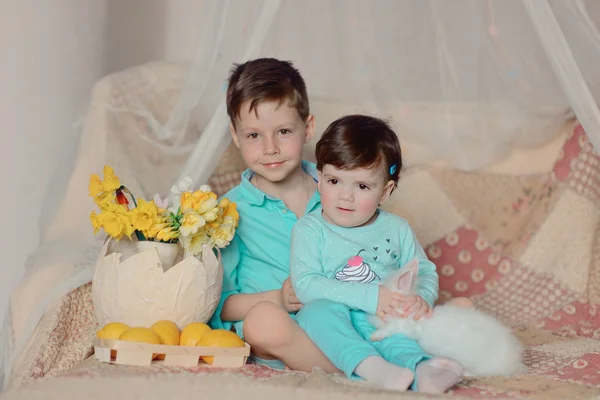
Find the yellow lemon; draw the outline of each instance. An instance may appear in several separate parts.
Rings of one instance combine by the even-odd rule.
[[[153,324],[150,329],[152,329],[158,336],[162,344],[167,345],[178,345],[180,338],[180,334],[179,330],[177,326],[174,322],[167,320],[162,320]],[[162,361],[165,357],[165,354],[159,354],[156,358]]]
[[[101,329],[97,331],[97,337],[103,339],[112,339],[117,340],[124,331],[125,331],[131,328],[127,325],[119,322],[113,322],[106,325]]]
[[[145,343],[152,344],[160,344],[161,342],[159,337],[153,330],[149,328],[139,327],[135,327],[129,329],[125,331],[119,336],[119,340],[124,341],[129,341]]]
[[[217,329],[206,333],[202,337],[196,344],[196,346],[210,347],[233,348],[244,347],[245,345],[244,341],[235,333],[230,331],[221,329]],[[207,364],[212,364],[213,360],[213,356],[203,356],[201,357]]]
[[[198,322],[194,322],[187,325],[181,332],[179,344],[182,346],[195,346],[198,341],[208,332],[212,329],[207,325],[203,323]]]
[[[103,339],[108,339],[117,340],[124,331],[125,331],[131,328],[127,325],[119,322],[113,322],[106,325],[101,329],[97,331],[97,337]],[[116,358],[116,351],[111,349],[111,357]]]
[[[135,327],[125,331],[120,335],[119,340],[124,341],[128,341],[144,343],[153,344],[161,344],[159,336],[150,328],[139,327]],[[156,358],[157,354],[153,354],[153,358]]]

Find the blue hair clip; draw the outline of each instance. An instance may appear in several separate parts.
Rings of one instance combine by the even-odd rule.
[[[390,175],[394,175],[397,170],[397,164],[393,164],[390,168],[389,171]]]

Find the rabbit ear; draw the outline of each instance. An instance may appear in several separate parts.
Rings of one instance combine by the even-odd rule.
[[[413,282],[416,278],[418,274],[418,262],[415,258],[408,263],[402,267],[401,266],[400,272],[397,276],[394,281],[394,287],[397,291],[402,292],[409,292]]]

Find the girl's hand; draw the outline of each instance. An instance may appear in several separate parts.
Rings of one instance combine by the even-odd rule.
[[[418,320],[424,317],[427,318],[431,316],[433,312],[433,310],[425,300],[421,296],[415,295],[404,295],[404,298],[401,300],[403,304],[401,305],[400,310],[402,317],[413,316],[414,320]]]
[[[403,316],[396,311],[403,305],[402,299],[405,297],[402,294],[393,292],[384,286],[380,286],[379,289],[378,302],[377,307],[376,314],[382,321],[386,322],[388,316],[397,317],[401,317]]]
[[[295,294],[290,278],[287,278],[284,282],[280,291],[280,306],[288,312],[296,312],[301,309],[303,305],[298,299]]]

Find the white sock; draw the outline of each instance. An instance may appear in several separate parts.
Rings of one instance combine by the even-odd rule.
[[[406,391],[413,381],[414,377],[413,373],[408,369],[400,367],[387,361],[381,357],[375,356],[369,356],[356,367],[354,373],[367,381],[389,390]]]
[[[417,388],[419,392],[440,394],[445,392],[463,379],[463,367],[457,362],[447,358],[438,357],[422,362],[417,365],[416,372]]]

